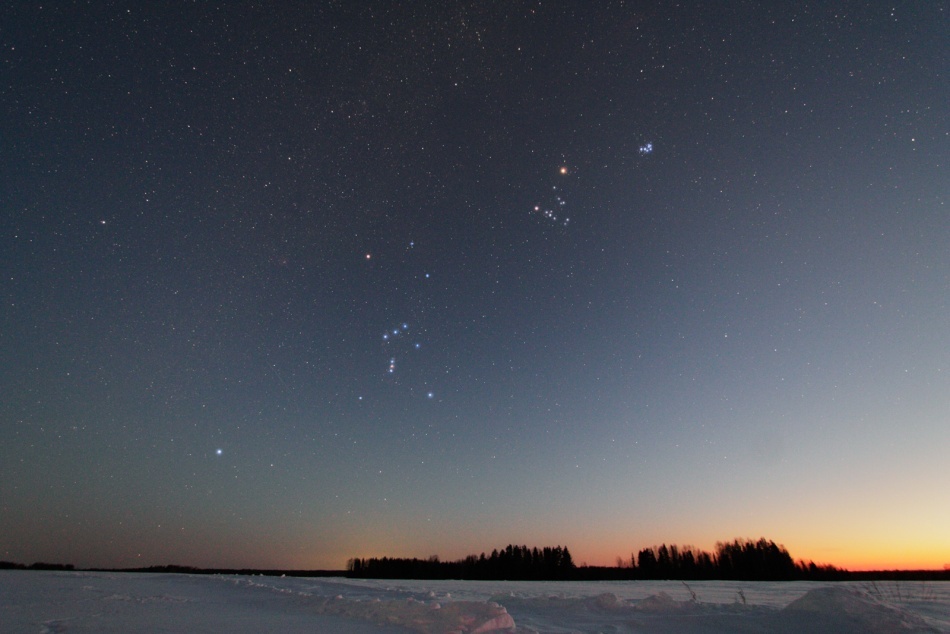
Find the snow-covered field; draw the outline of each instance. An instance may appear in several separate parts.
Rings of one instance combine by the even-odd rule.
[[[0,632],[214,632],[403,633],[410,632],[439,633],[700,632],[950,632],[950,582],[813,583],[693,582],[538,582],[408,581],[154,574],[17,571],[0,571]]]

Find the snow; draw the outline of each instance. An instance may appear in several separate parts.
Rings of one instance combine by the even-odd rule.
[[[191,631],[240,633],[269,631],[367,634],[371,633],[476,634],[508,633],[535,634],[658,632],[712,633],[719,632],[950,632],[950,582],[809,583],[715,582],[498,582],[367,580],[246,576],[20,571],[0,571],[0,632],[174,632]]]

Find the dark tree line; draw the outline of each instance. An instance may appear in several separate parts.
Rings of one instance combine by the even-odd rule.
[[[530,548],[523,546],[509,545],[501,550],[493,550],[491,554],[471,555],[461,560],[442,562],[436,555],[427,559],[375,558],[362,559],[356,558],[348,560],[347,569],[348,576],[375,578],[455,579],[478,580],[558,580],[575,578],[576,567],[567,547]]]
[[[76,570],[72,564],[65,564],[38,562],[28,565],[20,564],[12,562],[0,561],[0,569],[7,570],[32,570],[55,571],[71,571]]]
[[[844,572],[830,566],[818,566],[813,563],[795,562],[787,550],[773,541],[762,538],[756,541],[737,539],[731,542],[717,542],[714,554],[687,546],[682,547],[662,545],[641,550],[627,562],[620,562],[626,572],[621,578],[636,579],[722,579],[727,580],[774,581],[804,579],[832,579]]]
[[[735,539],[731,542],[718,542],[713,553],[686,546],[662,545],[641,550],[626,561],[619,559],[617,567],[576,567],[566,546],[540,549],[509,545],[504,550],[494,550],[491,554],[471,555],[461,560],[444,562],[435,556],[426,559],[376,558],[348,560],[346,576],[373,578],[504,580],[632,580],[641,579],[782,581],[787,580],[842,580],[848,578],[849,572],[832,567],[794,561],[786,549],[772,541],[762,538],[756,541]]]

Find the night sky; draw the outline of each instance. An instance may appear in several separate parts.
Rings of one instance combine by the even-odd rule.
[[[475,0],[468,2],[5,2],[0,21],[0,560],[118,567],[163,564],[238,567],[342,568],[350,556],[458,557],[514,543],[569,546],[577,563],[604,564],[661,541],[712,549],[717,540],[765,536],[801,558],[848,567],[939,568],[950,561],[950,231],[949,2],[682,2]]]

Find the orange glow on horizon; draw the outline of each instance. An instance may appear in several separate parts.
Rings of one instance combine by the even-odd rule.
[[[927,542],[896,536],[885,544],[870,538],[852,537],[848,539],[802,540],[773,538],[766,534],[748,538],[757,540],[762,537],[784,547],[796,563],[803,561],[807,564],[813,562],[819,566],[830,565],[840,569],[856,572],[892,570],[942,570],[950,568],[950,544],[947,540]],[[566,544],[571,550],[575,563],[579,565],[586,563],[592,566],[615,566],[619,557],[628,565],[631,556],[646,548],[658,546],[664,543],[715,554],[717,541],[733,541],[734,536],[711,541],[688,541],[671,540],[643,543],[626,540],[605,539],[597,546],[591,547],[587,544],[570,542]],[[743,540],[749,536],[738,536]]]

